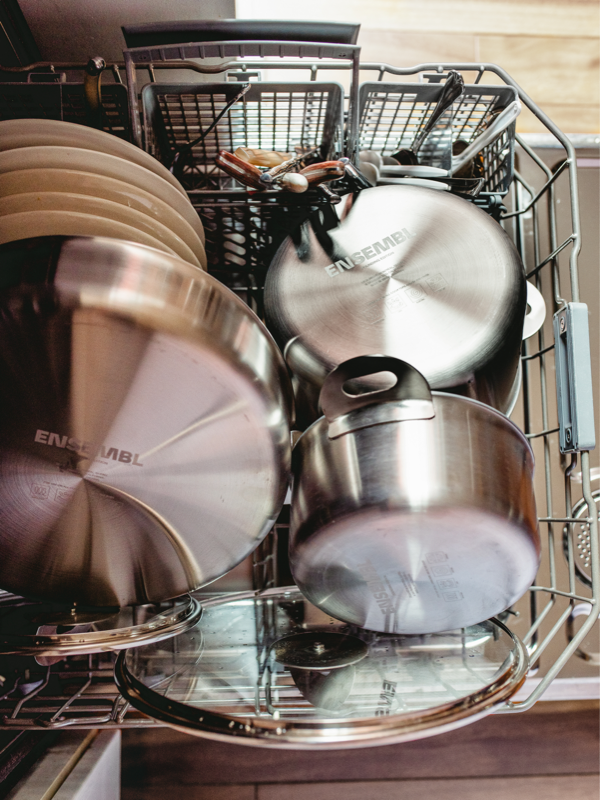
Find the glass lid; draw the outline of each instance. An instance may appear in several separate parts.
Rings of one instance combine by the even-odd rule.
[[[5,592],[0,592],[0,655],[32,655],[37,657],[73,655],[79,653],[90,653],[128,648],[141,643],[153,642],[181,633],[195,624],[200,617],[201,609],[198,601],[187,595],[166,602],[114,608],[93,608],[30,600]]]
[[[482,717],[508,698],[522,685],[528,666],[527,652],[520,641],[501,623],[495,620],[447,633],[407,636],[376,633],[339,622],[310,604],[295,587],[224,597],[204,603],[200,621],[185,633],[171,639],[122,652],[116,662],[116,680],[122,694],[135,708],[173,727],[196,735],[256,745],[293,748],[355,747],[404,741],[444,732]]]

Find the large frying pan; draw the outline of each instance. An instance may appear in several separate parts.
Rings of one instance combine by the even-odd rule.
[[[99,606],[121,606],[171,598],[215,580],[242,560],[265,536],[280,511],[289,480],[291,389],[283,360],[273,340],[255,314],[227,288],[201,270],[154,249],[112,239],[49,237],[12,243],[0,248],[0,565],[0,586],[22,596]]]

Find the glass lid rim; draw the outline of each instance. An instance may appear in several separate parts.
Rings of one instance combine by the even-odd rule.
[[[387,715],[353,718],[323,718],[310,720],[299,718],[282,718],[229,715],[190,705],[165,697],[147,686],[130,672],[126,664],[128,650],[121,650],[115,665],[115,682],[122,696],[140,711],[173,727],[217,738],[245,739],[249,743],[284,743],[311,746],[317,736],[323,745],[336,742],[342,744],[363,739],[386,738],[416,730],[425,730],[454,723],[487,710],[512,696],[524,682],[529,665],[529,660],[526,648],[517,635],[499,620],[494,618],[488,620],[509,636],[513,645],[514,658],[501,675],[497,675],[492,682],[461,698],[426,709]],[[265,591],[241,592],[208,600],[203,607],[208,608],[240,600],[297,594],[303,597],[297,587],[276,587]]]
[[[173,608],[160,611],[144,623],[112,629],[77,633],[47,634],[0,634],[0,655],[45,656],[91,653],[100,650],[124,650],[138,644],[149,644],[184,633],[200,621],[203,613],[203,605],[191,595],[182,595],[174,600],[188,600],[179,609]],[[163,624],[152,624],[161,619]],[[28,600],[15,595],[15,598]]]

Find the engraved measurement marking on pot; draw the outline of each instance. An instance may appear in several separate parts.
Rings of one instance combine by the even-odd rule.
[[[450,602],[459,601],[464,599],[464,595],[458,591],[452,591],[450,592],[444,592],[443,597],[446,602]]]
[[[422,564],[428,577],[437,597],[441,599],[441,596],[429,567],[425,560]]]
[[[445,552],[441,551],[434,551],[426,555],[426,559],[429,564],[437,564],[442,563],[448,560],[448,556]]]
[[[63,449],[68,450],[81,456],[81,460],[95,460],[100,459],[111,460],[134,466],[143,467],[139,460],[141,454],[113,447],[97,446],[90,442],[81,441],[73,437],[39,429],[35,433],[34,442]],[[94,450],[98,451],[93,455]]]
[[[458,586],[458,582],[451,578],[447,579],[441,579],[437,581],[438,587],[442,589],[449,589],[454,588]]]
[[[369,267],[392,254],[391,251],[399,245],[416,236],[407,229],[403,228],[364,248],[355,252],[344,259],[340,259],[324,267],[325,272],[331,277],[334,277],[358,266]],[[382,256],[379,254],[386,254]]]
[[[53,480],[44,480],[44,484],[39,484],[35,483],[31,484],[30,489],[31,496],[37,499],[52,500],[61,503],[70,500],[77,488],[73,486],[66,486]],[[97,478],[98,474],[89,471],[85,474],[93,478]],[[101,477],[107,477],[103,473]],[[62,465],[56,464],[60,467]]]
[[[418,590],[414,580],[410,574],[406,572],[399,572],[398,575],[407,593],[408,597],[416,597],[418,594]]]
[[[365,581],[375,600],[380,609],[383,614],[394,614],[396,610],[396,602],[394,602],[395,595],[389,583],[386,585],[371,562],[367,561],[356,566]]]
[[[458,590],[460,585],[458,580],[454,576],[454,570],[448,563],[448,555],[442,551],[436,551],[426,554],[425,559],[422,563],[437,596],[445,602],[456,602],[464,599],[463,593]]]
[[[30,487],[30,492],[32,497],[38,499],[47,499],[49,496],[49,487],[41,484],[32,483]]]

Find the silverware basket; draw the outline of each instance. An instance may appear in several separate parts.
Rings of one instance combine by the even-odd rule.
[[[294,153],[296,148],[319,149],[319,160],[341,157],[343,149],[343,89],[339,84],[315,82],[293,83],[274,83],[261,81],[251,85],[249,91],[227,111],[210,133],[191,149],[191,157],[181,179],[204,224],[209,271],[230,287],[253,298],[258,311],[262,308],[257,288],[262,287],[266,266],[278,245],[293,228],[314,209],[326,201],[317,190],[294,196],[276,191],[250,192],[215,165],[214,160],[220,150],[234,152],[239,146]],[[243,84],[236,82],[189,84],[148,84],[142,89],[141,96],[146,149],[166,165],[170,164],[177,150],[199,138],[239,92]]]
[[[302,196],[277,191],[248,192],[214,165],[214,158],[221,148],[230,152],[241,146],[294,152],[294,147],[319,147],[321,158],[332,158],[347,153],[348,141],[356,141],[356,104],[347,100],[340,84],[315,80],[321,70],[352,69],[351,97],[356,93],[359,48],[352,44],[335,44],[294,41],[245,41],[243,32],[232,41],[172,44],[173,39],[160,33],[144,39],[148,46],[131,47],[124,52],[135,141],[162,160],[169,161],[177,147],[195,140],[240,89],[240,75],[271,69],[308,72],[308,80],[273,83],[260,80],[252,85],[246,95],[229,110],[203,142],[193,148],[192,164],[183,174],[183,182],[204,224],[209,271],[247,299],[255,300],[254,307],[260,312],[263,279],[271,255],[290,227],[327,200],[316,190],[310,190]],[[155,69],[180,69],[185,67],[199,73],[222,74],[224,79],[221,83],[159,84],[154,82]],[[136,72],[147,69],[152,82],[142,88],[140,117]],[[218,70],[188,60],[222,58]],[[229,84],[225,79],[230,71],[238,82]]]
[[[224,190],[190,190],[188,194],[204,225],[208,271],[249,302],[257,313],[262,316],[262,291],[269,262],[280,244],[307,216],[320,207],[330,203],[325,197],[316,191],[308,191],[302,195],[292,195],[287,192],[266,191],[259,193],[253,193],[240,189]]]
[[[373,150],[388,157],[400,149],[408,149],[431,115],[442,89],[439,82],[401,83],[375,81],[362,83],[359,89],[359,123],[358,150]],[[479,136],[499,112],[517,98],[517,91],[510,86],[465,85],[463,94],[439,119],[419,150],[420,163],[444,169],[451,169],[453,143],[460,140],[468,144]],[[483,149],[484,183],[480,196],[495,194],[503,196],[509,191],[514,169],[515,123],[512,123],[496,140]],[[436,73],[435,78],[439,81],[440,75]]]
[[[343,146],[343,88],[336,83],[280,83],[259,82],[252,84],[248,92],[229,109],[206,138],[191,149],[191,165],[184,171],[182,182],[187,190],[243,188],[213,163],[220,149],[233,153],[240,146],[295,154],[295,148],[318,149],[321,160],[340,157]],[[192,84],[148,84],[141,92],[146,149],[164,163],[169,164],[178,149],[199,138],[243,87],[244,83],[223,82]]]

